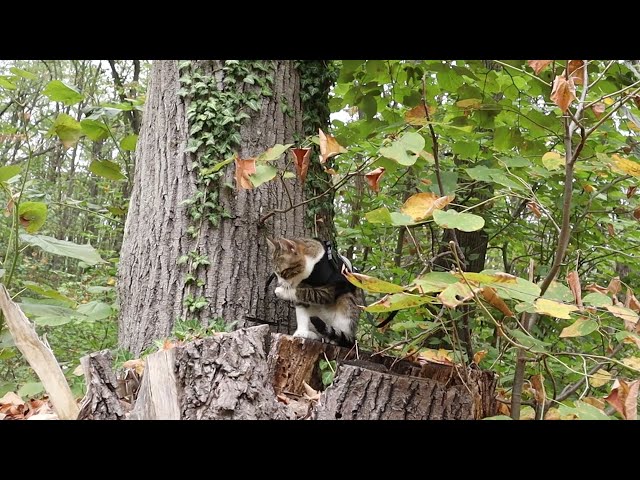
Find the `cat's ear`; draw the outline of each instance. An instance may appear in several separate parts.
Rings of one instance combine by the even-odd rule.
[[[270,253],[271,253],[275,252],[278,246],[278,245],[274,240],[269,237],[266,237],[268,248]]]
[[[281,245],[285,248],[284,249],[292,253],[296,253],[297,251],[297,247],[296,243],[288,239],[284,238],[283,237],[280,241]]]

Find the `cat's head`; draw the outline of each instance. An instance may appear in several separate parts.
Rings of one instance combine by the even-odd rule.
[[[275,273],[284,278],[287,278],[286,274],[300,269],[303,267],[305,261],[304,256],[304,247],[298,244],[293,240],[282,238],[276,238],[274,239],[267,237],[267,242]]]

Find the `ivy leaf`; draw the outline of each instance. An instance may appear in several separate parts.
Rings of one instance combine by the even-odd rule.
[[[78,103],[84,99],[84,95],[74,88],[58,80],[52,80],[46,86],[42,93],[52,101],[61,102],[68,106]]]
[[[74,145],[80,138],[82,134],[80,123],[70,116],[64,113],[60,113],[57,117],[48,133],[50,135],[57,135],[65,148],[67,149]]]
[[[294,164],[296,171],[297,176],[300,180],[301,184],[305,182],[310,162],[311,148],[295,148],[291,150],[294,156]]]
[[[0,167],[0,183],[5,182],[16,176],[20,173],[21,169],[21,165],[9,165]]]
[[[428,303],[432,303],[434,300],[432,297],[419,295],[414,295],[403,292],[387,295],[378,301],[371,304],[364,309],[365,311],[373,313],[380,313],[412,308]]]
[[[253,189],[253,184],[249,176],[256,173],[256,159],[254,158],[241,159],[236,155],[235,159],[235,164],[236,168],[235,173],[236,185],[238,189]]]
[[[19,204],[18,212],[20,223],[28,233],[36,233],[43,225],[47,216],[47,204],[40,202],[23,202]]]
[[[125,151],[135,151],[138,138],[138,135],[134,134],[131,134],[126,136],[121,140],[120,144],[120,148]]]
[[[570,104],[576,99],[575,92],[575,87],[573,78],[566,79],[563,71],[563,74],[556,76],[550,98],[561,110],[564,114],[568,109]]]
[[[84,245],[79,245],[75,243],[63,240],[59,240],[52,237],[41,235],[35,235],[21,234],[20,239],[30,245],[39,247],[45,251],[51,253],[78,259],[83,261],[90,265],[95,265],[101,263],[106,263],[92,246],[88,244]]]
[[[561,303],[556,301],[543,298],[538,298],[534,303],[536,312],[558,318],[567,319],[571,319],[570,312],[577,311],[578,307]]]
[[[544,68],[550,64],[553,60],[528,60],[528,65],[533,69],[535,74],[538,75]]]
[[[345,269],[342,273],[350,283],[366,291],[378,293],[396,293],[404,291],[404,287],[373,277],[349,271]]]
[[[453,195],[440,197],[433,192],[415,194],[407,199],[401,208],[401,212],[410,217],[414,222],[418,222],[431,216],[435,210],[441,210],[454,200],[455,196]]]
[[[330,158],[341,153],[345,153],[348,151],[343,147],[342,147],[332,135],[325,134],[320,128],[319,130],[319,135],[320,153],[321,151],[320,160],[321,164],[324,164]]]
[[[293,146],[293,144],[289,144],[283,145],[281,144],[277,144],[272,147],[258,156],[257,162],[267,162],[276,160],[280,158],[289,148]]]
[[[91,140],[96,141],[100,141],[106,139],[109,135],[109,131],[107,127],[103,122],[95,120],[89,119],[85,119],[80,122],[81,129]]]
[[[546,169],[551,171],[559,169],[564,167],[566,160],[564,156],[556,152],[548,152],[543,155],[542,160],[543,165]]]
[[[255,173],[249,175],[249,178],[254,187],[258,187],[263,184],[271,180],[277,176],[278,170],[270,165],[257,165],[255,169]]]
[[[637,400],[640,384],[640,380],[636,380],[629,383],[621,379],[617,379],[614,384],[610,393],[605,399],[611,406],[627,420],[637,420]]]
[[[449,228],[451,229],[456,228],[459,230],[467,232],[471,232],[479,230],[483,228],[485,223],[484,219],[477,215],[465,213],[461,213],[451,210],[446,211],[440,210],[435,210],[433,213],[433,218],[436,224],[444,228]]]
[[[89,166],[89,170],[96,175],[112,180],[121,180],[127,177],[120,172],[120,166],[116,163],[112,162],[108,160],[93,160]]]
[[[598,323],[594,320],[589,319],[585,318],[580,318],[571,325],[563,329],[559,336],[560,338],[573,337],[578,337],[587,335],[597,330],[598,328]]]
[[[410,166],[416,162],[420,153],[423,149],[425,145],[425,139],[420,135],[413,132],[407,132],[399,139],[393,142],[390,146],[382,147],[379,152],[383,156],[395,161],[401,165]]]
[[[365,178],[368,184],[372,191],[378,193],[380,188],[379,182],[385,171],[385,167],[379,167],[365,174]]]

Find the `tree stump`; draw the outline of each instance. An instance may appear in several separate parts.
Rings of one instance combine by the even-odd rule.
[[[149,355],[135,405],[128,418],[133,419],[291,419],[296,418],[333,419],[477,419],[496,414],[495,388],[497,381],[495,374],[476,368],[429,363],[422,365],[398,359],[281,334],[270,334],[268,326],[264,325],[215,335]],[[338,367],[332,384],[324,390],[319,363],[321,359],[336,360]],[[86,381],[91,382],[98,371],[94,368]],[[105,402],[92,402],[98,407]]]

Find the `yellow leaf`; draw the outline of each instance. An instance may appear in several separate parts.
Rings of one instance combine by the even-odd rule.
[[[604,104],[608,106],[612,105],[614,102],[614,101],[611,97],[607,97],[603,99]]]
[[[440,210],[447,206],[456,197],[452,195],[440,197],[433,193],[430,192],[426,193],[418,193],[408,198],[401,208],[401,212],[411,217],[414,222],[422,220],[431,216],[435,210]]]
[[[544,420],[559,420],[561,419],[560,414],[558,409],[554,407],[551,407],[546,413],[544,417]]]
[[[568,80],[565,78],[564,73],[555,77],[550,98],[561,110],[564,114],[567,111],[572,101],[576,99],[575,92],[575,86],[572,76]]]
[[[144,371],[145,364],[144,360],[140,359],[132,359],[134,360],[130,360],[123,363],[123,368],[128,369],[134,369],[138,375],[142,375]]]
[[[599,369],[598,371],[594,373],[589,382],[593,387],[599,387],[604,385],[612,380],[611,373],[603,369]]]
[[[464,276],[467,282],[478,284],[483,283],[517,283],[517,277],[503,272],[497,272],[492,274],[488,273],[462,272],[457,271],[452,275],[462,280]]]
[[[319,131],[320,150],[321,154],[320,157],[320,161],[323,165],[330,158],[341,153],[345,153],[348,151],[343,147],[342,147],[332,135],[325,134],[320,128]]]
[[[482,100],[475,98],[471,98],[462,100],[456,102],[456,106],[460,108],[469,109],[475,109],[479,108],[482,104]]]
[[[477,366],[487,354],[487,350],[480,350],[475,353],[473,359],[473,364],[474,362]]]
[[[419,360],[425,360],[429,362],[437,363],[447,365],[454,365],[452,356],[453,352],[448,350],[442,349],[437,350],[433,349],[424,349],[419,352]]]
[[[107,285],[111,286],[115,285],[116,281],[114,277],[110,277],[107,281]]]
[[[628,357],[623,359],[622,358],[622,363],[627,366],[637,370],[640,370],[640,357]]]
[[[613,168],[625,174],[631,175],[635,177],[640,177],[640,163],[629,160],[615,154],[611,157]]]
[[[637,313],[630,309],[625,307],[609,305],[610,306],[606,306],[607,310],[615,316],[627,322],[634,324],[638,322],[639,317]]]
[[[542,298],[538,298],[535,302],[534,305],[536,312],[558,318],[571,319],[569,313],[580,309],[574,305],[565,304],[555,301]]]
[[[564,167],[565,163],[565,157],[557,152],[548,152],[543,155],[542,160],[544,167],[548,170],[555,170]]]

